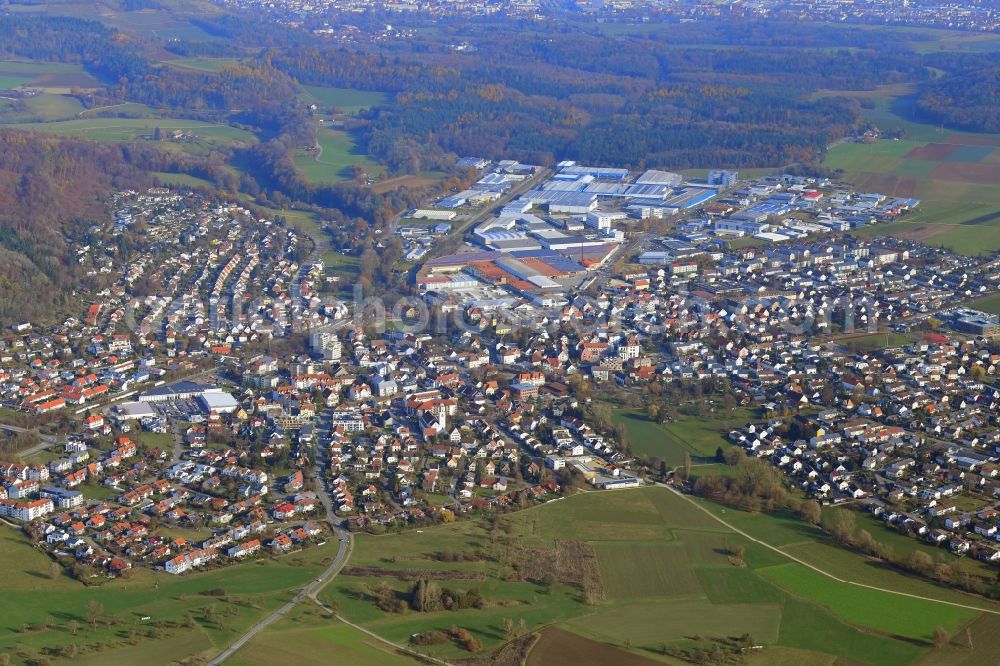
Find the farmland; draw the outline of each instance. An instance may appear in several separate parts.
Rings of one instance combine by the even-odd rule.
[[[330,663],[333,658],[338,662],[384,666],[417,663],[406,655],[379,642],[348,626],[332,620],[317,607],[301,607],[257,637],[226,663],[236,666],[267,666],[278,663],[293,663],[305,666],[319,666]]]
[[[305,85],[303,89],[303,99],[318,106],[322,109],[336,109],[345,114],[354,115],[364,109],[370,108],[385,103],[388,98],[384,93],[342,88]]]
[[[645,597],[697,595],[699,588],[699,582],[694,570],[685,565],[689,554],[683,543],[675,541],[665,542],[605,543],[598,546],[598,554],[601,565],[601,575],[609,597],[617,599],[637,599]]]
[[[876,591],[840,583],[797,563],[789,563],[761,569],[760,574],[795,596],[813,599],[854,624],[890,634],[918,639],[927,639],[932,635],[936,626],[942,626],[953,632],[974,616],[972,611],[949,606],[930,604],[922,600],[889,595]]]
[[[23,123],[11,125],[15,128],[35,130],[59,135],[83,138],[101,142],[125,142],[152,136],[158,127],[165,134],[175,131],[183,133],[186,137],[180,145],[194,148],[240,144],[247,144],[255,140],[251,133],[226,125],[190,120],[168,119],[108,118],[88,118],[45,123]]]
[[[82,69],[81,65],[27,60],[0,60],[0,90],[10,90],[23,87],[31,93],[6,93],[0,97],[0,123],[43,122],[73,118],[84,109],[79,101],[68,94],[75,90],[91,90],[101,86],[100,82]]]
[[[0,90],[22,86],[47,92],[64,93],[69,92],[71,88],[92,89],[100,86],[100,82],[84,71],[81,65],[23,60],[0,61]]]
[[[912,91],[908,86],[894,85],[873,90],[838,93],[870,102],[874,106],[865,113],[884,133],[899,132],[902,138],[880,140],[873,143],[843,143],[829,150],[824,165],[842,173],[844,179],[864,191],[880,192],[891,196],[919,198],[923,202],[918,209],[895,222],[861,229],[859,235],[895,235],[949,248],[966,255],[980,255],[1000,248],[1000,135],[959,132],[910,120]]]
[[[84,19],[98,20],[121,30],[148,38],[200,41],[209,41],[214,37],[189,21],[185,15],[194,14],[203,17],[220,11],[209,3],[198,0],[179,0],[163,6],[148,5],[140,9],[130,10],[119,2],[66,2],[56,1],[36,4],[16,4],[12,11],[19,13],[41,13],[57,16],[71,16]]]
[[[394,642],[404,644],[412,634],[458,626],[469,630],[482,643],[484,655],[504,644],[503,618],[524,618],[528,630],[548,626],[529,658],[530,664],[550,653],[553,640],[572,653],[573,635],[624,651],[615,663],[629,663],[629,658],[661,660],[663,644],[687,650],[708,639],[749,633],[777,656],[825,664],[838,657],[878,664],[912,664],[929,652],[933,632],[939,625],[954,634],[978,619],[978,611],[839,582],[735,533],[690,502],[661,488],[613,493],[584,493],[507,515],[495,526],[480,518],[388,535],[358,535],[352,564],[366,572],[338,577],[321,595],[321,601],[338,607],[342,616]],[[876,581],[870,584],[911,594],[993,609],[993,604],[890,571],[875,570],[869,559],[830,545],[823,533],[791,516],[750,514],[696,501],[749,533],[820,567],[828,560],[843,574]],[[515,576],[519,552],[540,553],[573,539],[592,544],[600,565],[601,598],[587,600],[575,586],[555,580],[549,587]],[[488,602],[481,608],[401,613],[381,611],[371,600],[372,589],[386,585],[398,599],[406,599],[413,577],[423,571],[454,591],[477,588]],[[420,649],[440,658],[456,659],[468,654],[456,643],[448,641]],[[730,553],[737,544],[743,548],[743,561],[734,560]],[[442,559],[435,553],[465,553],[469,557]]]
[[[602,643],[591,640],[555,627],[548,627],[540,633],[540,638],[529,654],[527,666],[569,666],[590,663],[609,663],[625,666],[650,666],[659,662],[640,655],[623,651]]]
[[[160,663],[197,654],[210,655],[239,635],[244,629],[291,597],[291,592],[318,574],[335,553],[336,545],[314,548],[275,560],[268,560],[180,577],[138,569],[127,577],[88,588],[61,572],[53,577],[48,556],[31,546],[19,532],[4,526],[0,536],[0,565],[18,574],[6,576],[0,610],[0,652],[14,655],[27,662],[44,652],[55,653],[75,644],[80,662],[98,664]],[[88,607],[92,602],[100,605],[100,615],[93,624]],[[215,588],[224,589],[226,597],[207,597],[202,593]]]
[[[781,551],[814,565],[835,576],[861,584],[879,586],[953,603],[961,603],[983,608],[991,606],[986,602],[945,587],[929,584],[917,578],[900,573],[876,560],[857,556],[836,545],[818,529],[786,513],[754,514],[728,509],[709,502],[702,502],[703,506],[743,532],[779,548]],[[987,570],[981,563],[956,557],[946,550],[924,545],[889,530],[864,514],[857,516],[857,530],[866,529],[879,541],[901,553],[911,552],[905,548],[926,550],[936,560],[951,564],[972,574],[982,575]],[[782,562],[771,559],[771,564],[751,562],[751,566],[768,566]],[[748,561],[756,557],[755,553],[749,553]]]
[[[19,104],[15,104],[15,100],[11,99],[0,100],[0,121],[7,123],[22,122],[46,122],[73,118],[83,111],[82,105],[72,96],[47,93],[42,93],[19,100]]]
[[[231,58],[190,57],[163,61],[170,66],[196,70],[204,72],[219,72],[225,67],[237,64],[238,60]]]

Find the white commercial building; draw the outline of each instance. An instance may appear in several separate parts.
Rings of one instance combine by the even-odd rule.
[[[454,211],[448,210],[418,209],[411,212],[411,217],[415,219],[424,219],[444,221],[449,221],[455,218],[458,214]]]
[[[231,413],[239,407],[238,401],[230,394],[220,390],[207,391],[198,398],[206,410],[206,411],[221,414]]]

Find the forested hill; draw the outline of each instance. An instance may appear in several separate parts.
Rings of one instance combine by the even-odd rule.
[[[769,166],[815,160],[832,141],[852,132],[859,118],[859,106],[853,100],[829,97],[819,100],[811,95],[820,88],[858,90],[888,83],[920,81],[928,77],[920,57],[876,42],[846,40],[842,49],[825,33],[804,34],[798,46],[768,45],[753,22],[722,34],[705,34],[704,26],[671,26],[669,32],[620,36],[543,26],[521,25],[515,27],[483,22],[453,29],[446,39],[471,44],[473,53],[457,53],[436,43],[388,46],[371,53],[319,47],[281,49],[271,63],[303,83],[397,92],[395,103],[383,106],[374,114],[368,129],[368,149],[398,169],[418,169],[428,145],[450,152],[546,163],[558,158],[628,167]],[[730,42],[717,48],[706,48],[695,41],[698,36]],[[783,26],[771,24],[771,33],[780,36]]]
[[[135,187],[148,182],[144,171],[134,165],[145,159],[126,146],[103,144],[0,129],[0,321],[50,317],[53,309],[67,304],[74,291],[97,285],[98,276],[87,276],[74,260],[66,239],[84,239],[94,221],[106,222],[105,201],[114,188]]]
[[[918,110],[933,121],[963,130],[979,132],[1000,132],[1000,67],[995,66],[944,79],[926,87],[917,102]]]

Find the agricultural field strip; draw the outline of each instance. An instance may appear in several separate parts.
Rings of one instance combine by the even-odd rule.
[[[836,581],[885,593],[962,608],[973,611],[1000,615],[1000,611],[991,609],[937,599],[861,583],[838,577],[816,566],[762,540],[756,538],[732,525],[671,486],[663,484],[656,484],[667,488],[711,517],[736,533],[756,543],[782,555],[812,570]]]
[[[414,650],[406,646],[391,641],[378,635],[370,630],[351,622],[320,601],[315,596],[311,596],[314,603],[324,610],[332,614],[337,620],[354,629],[388,646],[427,661],[445,666],[451,666],[449,662],[440,659]]]
[[[202,121],[192,120],[150,119],[134,119],[142,122],[122,125],[112,124],[101,124],[92,126],[82,125],[65,126],[69,132],[86,132],[108,130],[138,130],[147,129],[158,125],[162,128],[171,129],[200,129],[218,127],[231,127],[223,123],[206,123]],[[24,127],[24,129],[37,129],[33,126],[39,126],[47,124],[70,123],[75,121],[54,121],[50,123],[16,123],[11,125],[21,129],[21,125],[32,125],[32,127]]]

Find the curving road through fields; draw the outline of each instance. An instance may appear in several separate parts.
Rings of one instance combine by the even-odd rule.
[[[337,554],[330,566],[317,578],[306,585],[288,602],[257,623],[241,636],[221,653],[207,663],[208,666],[218,666],[234,654],[267,627],[284,617],[299,603],[305,600],[314,600],[317,594],[336,576],[346,563],[353,547],[353,539],[350,532],[335,528],[335,533],[339,540],[340,546]]]

